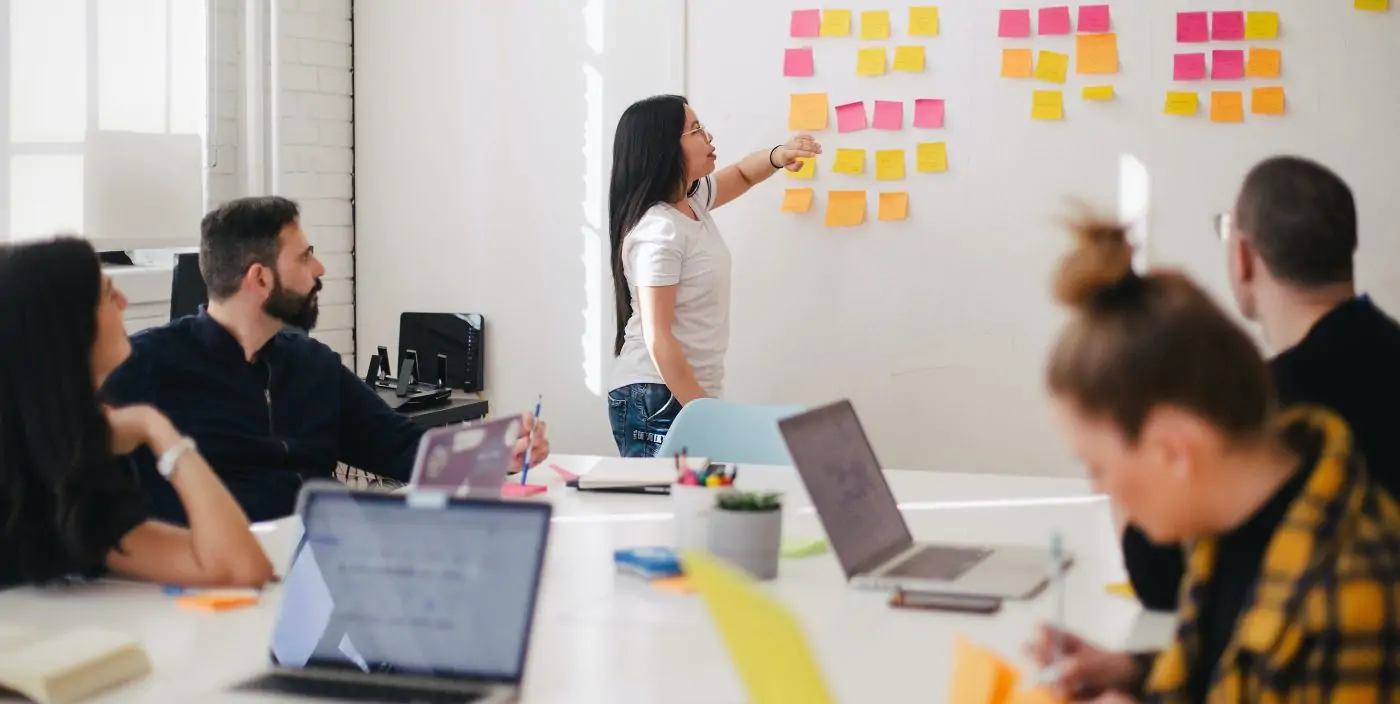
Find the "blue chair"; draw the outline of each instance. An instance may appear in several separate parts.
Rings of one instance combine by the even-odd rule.
[[[799,405],[762,405],[740,404],[709,398],[700,398],[686,405],[676,417],[658,453],[657,457],[669,457],[679,454],[684,447],[690,455],[724,463],[774,465],[792,465],[792,460],[778,427],[778,420],[805,412],[806,408]]]

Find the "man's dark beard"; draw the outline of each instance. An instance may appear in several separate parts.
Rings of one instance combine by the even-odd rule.
[[[321,280],[317,279],[311,291],[303,295],[287,289],[283,286],[280,276],[274,275],[274,288],[271,295],[263,307],[264,312],[290,326],[307,331],[314,329],[319,313],[317,295],[322,288]]]

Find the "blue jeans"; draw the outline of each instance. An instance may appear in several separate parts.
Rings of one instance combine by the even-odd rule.
[[[609,416],[614,439],[622,457],[655,457],[681,407],[665,385],[642,383],[622,387],[609,392]]]

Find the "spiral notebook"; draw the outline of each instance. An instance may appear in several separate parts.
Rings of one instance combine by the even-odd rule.
[[[604,458],[588,472],[569,482],[569,485],[582,491],[606,491],[640,493],[669,493],[670,486],[677,480],[676,460],[672,458]],[[693,472],[703,470],[710,465],[709,459],[690,457],[686,463]]]

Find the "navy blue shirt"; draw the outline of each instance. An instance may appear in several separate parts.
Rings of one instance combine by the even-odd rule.
[[[179,431],[193,438],[204,456],[252,521],[273,520],[293,513],[300,486],[310,478],[330,478],[339,463],[405,482],[409,479],[423,429],[388,406],[368,385],[343,365],[339,355],[324,344],[300,332],[284,331],[275,336],[248,363],[240,343],[222,326],[203,312],[134,335],[132,356],[109,377],[102,391],[111,402],[121,405],[140,403],[151,404],[167,415]],[[150,450],[139,450],[133,457],[141,483],[149,496],[151,516],[183,525],[188,521],[173,488],[158,473]]]

